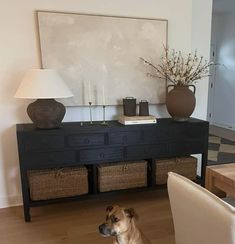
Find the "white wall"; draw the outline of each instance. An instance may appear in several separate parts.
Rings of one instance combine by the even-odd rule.
[[[210,33],[211,0],[198,0],[133,0],[28,0],[0,0],[0,82],[1,86],[0,95],[0,109],[1,113],[0,130],[1,137],[0,146],[0,207],[9,206],[21,203],[21,196],[16,138],[15,129],[15,123],[30,122],[26,114],[26,107],[30,101],[13,99],[13,96],[20,82],[25,71],[30,68],[35,68],[40,66],[40,60],[35,20],[35,10],[49,10],[70,12],[87,13],[142,17],[161,18],[169,20],[169,46],[187,52],[195,48],[199,43],[199,50],[204,56],[208,56],[209,46],[208,33]],[[205,80],[205,84],[198,88],[200,95],[197,108],[194,115],[201,118],[206,118],[207,89]],[[88,120],[87,108],[68,108],[65,121],[71,121]],[[152,106],[150,111],[160,117],[166,116],[165,106]],[[113,119],[119,109],[114,107],[108,107],[108,119]],[[95,119],[101,119],[100,108],[95,110]],[[192,9],[195,4],[195,10]]]

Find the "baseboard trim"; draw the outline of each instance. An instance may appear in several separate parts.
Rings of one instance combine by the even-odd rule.
[[[12,196],[4,197],[0,197],[0,208],[6,208],[15,206],[19,206],[23,204],[22,197],[23,196],[19,195],[17,196]]]
[[[224,129],[235,131],[235,126],[233,125],[234,126],[228,125],[223,124],[215,123],[210,124],[212,125],[223,128]]]

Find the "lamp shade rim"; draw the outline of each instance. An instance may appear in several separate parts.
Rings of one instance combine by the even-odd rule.
[[[67,85],[56,71],[57,70],[49,69],[31,69],[26,72],[26,73],[23,79],[14,96],[16,98],[37,99],[60,98],[68,98],[73,96],[73,94]]]
[[[57,99],[70,98],[74,96],[72,93],[72,95],[64,96],[56,96],[58,97],[54,96],[53,97],[51,96],[36,96],[38,97],[34,96],[17,96],[17,93],[16,95],[15,93],[14,98],[17,98],[22,99],[20,98],[27,99]]]

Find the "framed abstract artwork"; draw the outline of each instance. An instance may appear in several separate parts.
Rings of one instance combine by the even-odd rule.
[[[164,45],[167,45],[167,20],[111,16],[92,15],[41,11],[37,11],[38,25],[41,54],[42,68],[52,68],[57,70],[74,93],[74,97],[62,101],[67,106],[85,106],[91,100],[94,105],[117,105],[122,104],[122,98],[127,97],[135,97],[137,101],[146,100],[151,104],[159,104],[165,102],[166,87],[166,81],[146,76],[146,74],[151,71],[149,66],[145,66],[139,57],[142,57],[154,63],[158,63],[164,51]]]

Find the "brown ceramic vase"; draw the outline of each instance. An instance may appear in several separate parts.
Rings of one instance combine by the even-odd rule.
[[[61,126],[61,121],[63,120],[65,113],[65,109],[64,105],[60,103],[53,99],[37,99],[36,101],[28,105],[27,112],[29,116],[33,122],[36,127],[42,129],[52,129],[57,128]]]
[[[193,85],[186,86],[174,85],[170,85],[167,87],[166,104],[167,110],[174,120],[179,121],[187,121],[193,112],[195,108],[196,101],[195,96],[195,86]],[[169,91],[169,87],[173,87],[173,89]],[[189,87],[193,87],[193,91],[189,89]]]

